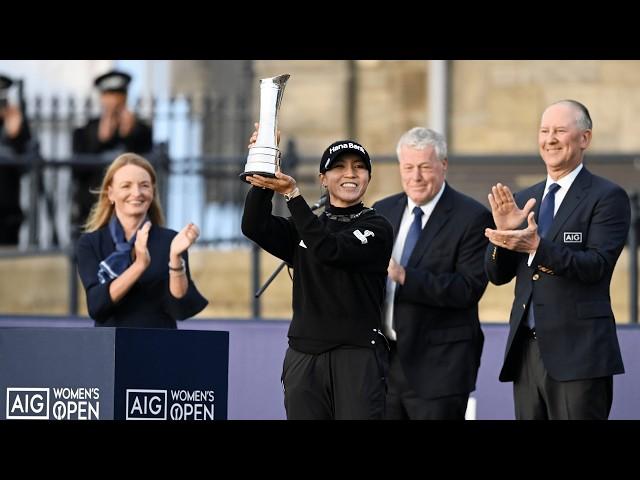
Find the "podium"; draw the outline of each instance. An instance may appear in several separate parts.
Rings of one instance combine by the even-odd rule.
[[[89,420],[227,420],[229,332],[213,331],[114,328],[104,327],[81,328],[0,328],[0,419]]]

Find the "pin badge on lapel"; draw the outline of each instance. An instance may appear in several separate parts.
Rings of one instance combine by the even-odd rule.
[[[564,243],[582,243],[582,232],[564,232]]]

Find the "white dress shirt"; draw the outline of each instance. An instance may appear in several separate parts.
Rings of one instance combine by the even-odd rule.
[[[418,206],[423,210],[422,221],[422,229],[425,226],[430,216],[442,195],[445,187],[446,182],[443,182],[441,189],[430,201],[423,205],[418,205],[407,197],[407,205],[404,211],[392,253],[392,257],[399,265],[407,235],[414,218],[413,211],[414,207]],[[393,319],[394,301],[396,282],[387,277],[384,318],[384,333],[390,339],[395,341],[397,337],[392,324]]]

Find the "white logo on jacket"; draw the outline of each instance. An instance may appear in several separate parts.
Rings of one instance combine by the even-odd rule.
[[[564,232],[564,243],[582,243],[582,232]]]
[[[300,240],[299,245],[300,246],[306,249],[307,247],[303,240]]]
[[[360,230],[356,230],[352,233],[362,242],[360,243],[364,244],[368,243],[367,237],[371,236],[372,237],[376,236],[375,235],[372,231],[368,230],[365,230],[364,235]]]

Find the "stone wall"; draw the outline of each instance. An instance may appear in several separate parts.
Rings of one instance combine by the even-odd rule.
[[[460,154],[504,153],[537,153],[537,130],[541,114],[546,106],[556,101],[569,98],[577,100],[586,105],[590,112],[594,125],[594,135],[590,152],[631,153],[640,151],[640,137],[637,133],[640,110],[640,61],[583,61],[492,61],[452,61],[451,76],[451,151]]]
[[[536,134],[541,113],[548,104],[564,98],[572,98],[582,102],[589,108],[594,122],[593,152],[630,153],[640,151],[640,137],[637,133],[640,113],[640,61],[594,60],[587,61],[485,60],[457,60],[450,62],[450,152],[460,154],[537,153]],[[254,63],[256,79],[288,72],[292,75],[283,101],[281,123],[284,136],[297,138],[302,154],[316,155],[332,141],[347,136],[348,62],[343,60],[261,60]],[[409,127],[426,124],[429,101],[427,93],[429,62],[425,60],[361,60],[356,62],[356,132],[359,140],[374,154],[393,154],[398,137]]]

